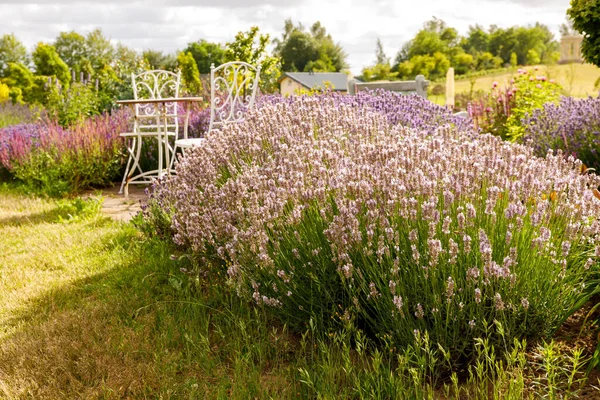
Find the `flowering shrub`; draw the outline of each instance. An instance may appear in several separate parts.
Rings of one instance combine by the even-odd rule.
[[[414,128],[431,133],[444,124],[450,124],[463,131],[472,130],[472,124],[470,120],[463,117],[456,116],[449,110],[417,95],[405,95],[381,89],[376,90],[360,92],[355,95],[347,95],[334,92],[328,92],[312,95],[317,99],[324,101],[332,101],[336,106],[347,105],[368,108],[383,115],[390,124]],[[270,104],[277,104],[283,102],[287,104],[294,104],[303,99],[295,96],[285,97],[278,95],[257,97],[257,108]]]
[[[598,151],[600,147],[600,99],[590,97],[586,99],[576,99],[568,97],[562,97],[559,104],[548,103],[541,109],[535,110],[531,115],[522,119],[525,130],[524,142],[534,148],[536,154],[542,156],[550,149],[562,149],[564,153],[579,158],[587,167],[593,167],[596,171],[600,171],[600,155]]]
[[[129,119],[126,110],[112,115],[106,114],[91,118],[79,125],[64,130],[57,122],[46,121],[35,124],[23,124],[0,129],[0,162],[14,177],[21,180],[33,189],[51,195],[59,195],[87,187],[108,184],[118,177],[121,170],[125,147],[119,133],[127,130]]]
[[[484,132],[493,134],[512,141],[520,140],[524,132],[521,119],[535,110],[542,108],[547,102],[557,102],[563,90],[560,86],[552,80],[548,80],[545,76],[535,75],[524,69],[519,69],[517,74],[511,81],[509,87],[501,88],[495,81],[487,98],[474,102],[468,106],[468,111],[477,126]]]
[[[258,304],[268,306],[292,327],[303,327],[310,321],[326,331],[350,323],[385,341],[404,346],[415,341],[415,332],[427,332],[431,339],[449,350],[452,362],[471,357],[474,338],[489,335],[491,342],[500,340],[489,328],[496,321],[501,322],[508,342],[514,337],[538,337],[548,335],[565,316],[600,253],[596,240],[599,230],[600,201],[592,191],[600,182],[599,176],[579,174],[580,163],[560,156],[535,157],[529,147],[504,142],[490,135],[472,135],[448,126],[433,132],[390,125],[384,113],[375,112],[370,108],[312,97],[266,105],[248,115],[244,123],[229,126],[209,136],[205,145],[189,152],[177,165],[177,174],[155,186],[151,202],[144,214],[155,221],[157,207],[174,216],[171,225],[174,241],[204,260],[205,268],[226,268],[231,284]]]

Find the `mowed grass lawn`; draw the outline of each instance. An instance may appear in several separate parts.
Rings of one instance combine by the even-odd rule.
[[[235,295],[217,285],[204,285],[189,279],[178,268],[185,263],[170,260],[172,249],[163,243],[145,238],[130,224],[117,223],[97,213],[97,204],[80,200],[49,201],[25,196],[0,185],[0,399],[177,398],[288,398],[295,394],[295,373],[287,360],[293,340],[288,340],[286,332],[267,322],[263,313],[248,306]]]
[[[584,98],[590,96],[598,97],[598,89],[594,89],[594,84],[600,76],[600,68],[591,64],[586,64],[574,63],[572,64],[567,64],[547,66],[543,65],[537,66],[538,69],[536,74],[548,76],[548,79],[553,79],[563,87],[566,95],[578,98]],[[457,78],[455,81],[455,93],[470,93],[472,87],[474,92],[480,90],[487,92],[492,88],[493,82],[498,82],[499,85],[504,86],[509,84],[517,69],[513,71],[509,71],[476,77],[473,87],[470,79],[461,79]],[[440,96],[429,96],[430,100],[438,104],[445,104],[445,94]],[[523,67],[528,70],[533,70],[537,67]],[[440,84],[445,85],[445,80]]]

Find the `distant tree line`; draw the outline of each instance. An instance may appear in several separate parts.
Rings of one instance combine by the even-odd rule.
[[[318,21],[308,28],[287,18],[281,37],[273,40],[274,50],[269,52],[270,35],[260,33],[257,26],[245,32],[239,32],[232,41],[225,44],[209,42],[203,39],[188,43],[186,47],[170,54],[154,49],[148,49],[138,52],[120,43],[115,45],[98,28],[84,35],[74,31],[61,32],[52,43],[38,43],[30,53],[14,34],[6,34],[0,38],[0,98],[9,96],[14,101],[42,104],[47,101],[48,81],[66,90],[74,82],[96,82],[103,103],[108,108],[114,99],[132,96],[129,79],[131,73],[147,69],[181,70],[185,91],[196,94],[202,91],[201,74],[209,74],[211,64],[217,66],[232,59],[262,64],[261,85],[263,91],[276,91],[278,77],[284,72],[338,72],[348,69],[347,54]],[[431,79],[443,76],[449,67],[454,67],[457,74],[493,69],[508,65],[526,65],[557,62],[559,45],[547,27],[537,22],[534,26],[501,28],[493,25],[486,29],[479,25],[471,26],[466,36],[460,36],[457,31],[436,17],[425,23],[422,29],[399,50],[393,62],[386,56],[380,39],[376,42],[375,64],[363,69],[361,78],[366,81],[391,79],[412,79],[420,73]],[[562,26],[561,31],[573,28]]]
[[[466,36],[460,36],[455,28],[450,27],[443,21],[434,17],[432,20],[426,22],[421,30],[399,50],[392,65],[385,54],[379,38],[376,47],[376,64],[363,69],[362,78],[367,81],[374,80],[413,79],[417,75],[421,74],[433,80],[445,75],[449,67],[453,67],[457,75],[477,71],[495,69],[507,66],[546,64],[556,63],[560,57],[558,41],[554,39],[552,32],[544,25],[539,23],[526,27],[518,26],[503,28],[493,25],[486,29],[479,25],[471,26]]]

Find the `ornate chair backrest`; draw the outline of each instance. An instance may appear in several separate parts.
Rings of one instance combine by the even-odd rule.
[[[261,66],[256,67],[243,61],[232,61],[216,67],[211,63],[211,82],[210,119],[209,132],[214,129],[218,129],[227,124],[233,122],[239,122],[243,121],[245,112],[253,107],[258,87]]]
[[[151,99],[158,99],[174,97],[178,97],[181,79],[181,75],[179,71],[176,73],[164,70],[149,70],[136,75],[132,73],[132,80],[134,99],[138,100]],[[159,116],[157,112],[157,105],[151,104],[136,104],[135,109],[136,118],[141,119],[150,118]],[[172,127],[177,128],[178,124],[177,117],[177,103],[166,103],[166,114],[168,118],[168,128]]]

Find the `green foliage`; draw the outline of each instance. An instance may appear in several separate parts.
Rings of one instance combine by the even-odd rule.
[[[284,32],[281,39],[275,39],[276,48],[274,53],[281,58],[282,70],[288,72],[292,72],[296,71],[303,72],[317,71],[322,72],[338,72],[347,67],[346,59],[346,55],[340,45],[334,42],[330,34],[327,34],[326,30],[318,21],[313,24],[310,31],[306,31],[302,24],[294,25],[291,19],[285,20]]]
[[[600,2],[593,0],[571,0],[570,8],[566,11],[573,24],[574,29],[584,35],[582,46],[582,55],[586,61],[600,67]]]
[[[113,222],[97,212],[99,201],[72,199],[50,200],[21,195],[14,187],[0,186],[0,210],[4,223],[0,228],[1,257],[5,282],[0,288],[0,298],[4,299],[2,320],[3,335],[0,365],[4,374],[2,392],[5,398],[20,398],[25,391],[32,398],[79,398],[84,390],[88,398],[182,398],[371,399],[487,399],[582,398],[593,393],[592,386],[580,390],[585,378],[578,340],[564,347],[553,341],[538,343],[519,341],[494,345],[483,337],[476,339],[476,359],[462,374],[435,375],[435,367],[447,365],[446,351],[424,333],[415,344],[402,349],[385,342],[380,348],[361,331],[344,328],[328,337],[320,334],[310,325],[299,335],[291,335],[288,327],[273,322],[264,310],[256,310],[225,285],[223,276],[197,274],[195,263],[187,258],[170,259],[178,251],[151,235],[140,235],[131,224]],[[496,333],[505,327],[501,323],[488,328]],[[119,379],[106,379],[114,370],[119,371]]]
[[[54,46],[40,42],[37,45],[32,55],[33,61],[38,75],[48,76],[52,77],[53,76],[57,78],[63,86],[68,87],[71,77],[68,67],[58,54]]]
[[[535,65],[540,64],[541,60],[536,50],[534,49],[529,49],[527,53],[526,60],[526,65]]]
[[[74,72],[78,76],[81,72],[88,74],[92,72],[91,65],[87,57],[88,51],[85,37],[74,31],[68,32],[60,32],[54,43],[54,46],[60,58],[66,63],[70,70]]]
[[[177,60],[180,69],[184,87],[184,91],[189,94],[198,95],[202,93],[202,84],[200,79],[200,75],[198,70],[197,65],[191,53],[191,52],[186,53],[182,52],[178,55]]]
[[[221,44],[208,42],[202,39],[196,42],[188,43],[187,47],[182,51],[186,53],[191,53],[197,65],[198,69],[201,74],[206,74],[210,73],[210,67],[212,63],[217,67],[225,62],[225,49]]]
[[[518,65],[518,61],[517,56],[515,52],[512,52],[510,58],[510,63],[511,67],[516,67]]]
[[[10,63],[16,63],[27,64],[29,60],[28,61],[27,51],[24,45],[18,40],[14,34],[4,34],[0,39],[0,78],[4,77],[7,72]]]
[[[375,54],[376,62],[374,66],[366,67],[362,70],[361,80],[365,82],[383,80],[395,80],[398,76],[398,72],[392,71],[389,58],[385,53],[380,39],[378,37],[377,41]]]
[[[447,26],[444,21],[435,18],[425,23],[423,28],[410,41],[405,44],[397,55],[395,68],[401,77],[410,77],[420,73],[431,79],[442,76],[447,71],[441,71],[445,64],[438,55],[437,61],[422,57],[432,57],[438,53],[443,55],[449,60],[457,75],[469,74],[474,71],[480,71],[500,68],[503,64],[518,65],[527,65],[543,63],[556,63],[559,56],[558,45],[549,29],[544,25],[538,23],[528,27],[512,27],[504,29],[492,25],[487,32],[481,25],[470,26],[466,37],[459,37],[456,29]],[[441,62],[439,66],[434,65]]]
[[[434,17],[432,20],[426,22],[421,30],[417,33],[415,37],[407,43],[396,57],[396,61],[398,64],[404,61],[410,60],[417,56],[427,56],[439,53],[449,57],[457,50],[458,44],[458,34],[456,29],[447,26],[444,21]]]
[[[467,37],[461,39],[460,46],[467,52],[471,54],[483,53],[489,51],[489,43],[490,37],[489,33],[485,31],[483,27],[478,24],[474,26],[470,26],[468,32]]]
[[[518,65],[530,65],[527,58],[529,51],[533,49],[542,61],[550,58],[552,53],[557,51],[559,47],[558,43],[554,38],[552,33],[547,26],[537,23],[535,25],[527,27],[510,27],[505,29],[495,27],[490,29],[490,38],[489,51],[493,54],[500,57],[505,64],[509,64],[513,51],[517,56]]]
[[[475,55],[474,62],[475,69],[478,71],[482,71],[496,69],[501,68],[503,62],[501,58],[495,56],[489,52],[484,52],[482,53],[478,53]]]
[[[0,83],[0,103],[1,103],[9,99],[10,97],[10,92],[9,88],[6,84],[2,83]]]
[[[279,58],[272,56],[268,53],[267,48],[270,42],[270,36],[267,34],[260,34],[258,26],[253,26],[246,32],[241,31],[236,34],[235,41],[226,43],[225,56],[226,61],[243,61],[256,66],[261,65],[260,81],[259,84],[265,91],[270,92],[276,90],[277,80],[280,74],[278,67],[279,62]]]
[[[493,134],[512,141],[519,141],[526,129],[522,124],[522,119],[527,115],[531,115],[534,110],[540,109],[548,102],[557,102],[564,91],[561,86],[543,76],[536,75],[530,71],[524,69],[519,71],[507,88],[500,88],[496,82],[486,98],[473,106],[473,117],[477,125],[485,132]]]
[[[413,79],[418,75],[423,75],[431,80],[443,77],[450,66],[450,62],[446,56],[439,52],[437,52],[432,55],[418,55],[413,57],[408,61],[402,62],[398,67],[398,74],[404,79]]]
[[[456,74],[461,75],[468,73],[474,69],[474,59],[473,55],[466,53],[462,52],[458,52],[452,59],[452,67],[454,67]]]
[[[387,64],[377,64],[371,67],[367,67],[362,70],[362,74],[361,79],[365,82],[375,81],[382,80],[393,80],[397,79],[399,72],[392,72],[391,66],[388,62]]]
[[[45,87],[48,83],[48,79],[44,77],[34,75],[29,69],[22,64],[13,63],[9,63],[8,70],[5,76],[1,81],[9,87],[11,99],[15,102],[26,102],[32,104],[46,104],[46,94]]]
[[[91,83],[74,82],[68,89],[62,89],[53,84],[48,87],[47,101],[46,106],[49,116],[53,117],[62,127],[66,128],[70,126],[79,124],[91,116],[100,114],[100,99],[97,92]]]
[[[165,54],[161,51],[147,49],[143,51],[142,55],[143,59],[148,65],[149,69],[156,70],[165,70],[174,71],[178,63],[178,58],[171,54]]]
[[[110,65],[115,55],[115,51],[112,44],[109,39],[105,37],[100,28],[97,28],[90,32],[86,37],[86,47],[87,59],[89,60],[92,71],[99,71]]]

